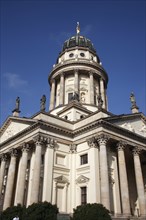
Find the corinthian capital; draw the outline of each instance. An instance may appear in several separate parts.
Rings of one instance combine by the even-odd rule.
[[[98,136],[97,135],[96,139],[99,145],[105,144],[103,145],[107,144],[108,140],[109,140],[109,136],[104,134],[102,134]]]
[[[12,150],[11,148],[10,152],[9,150],[11,157],[17,157],[18,155],[18,150],[13,148]]]
[[[117,145],[117,150],[119,151],[123,151],[125,148],[127,144],[127,143],[123,141],[119,141]]]
[[[140,154],[142,150],[140,147],[134,147],[132,150],[134,156],[136,156]]]
[[[30,149],[30,147],[28,143],[24,143],[22,146],[21,150],[23,151],[21,152],[28,152]]]
[[[77,145],[75,144],[70,144],[69,148],[70,146],[70,151],[71,153],[75,153],[77,149]]]
[[[36,145],[41,145],[47,142],[47,138],[41,135],[38,135],[34,137],[33,140],[34,141]]]
[[[92,137],[92,138],[87,139],[87,142],[90,148],[97,148],[98,146],[97,147],[97,142],[95,138],[96,137]]]
[[[57,147],[57,141],[56,140],[52,138],[48,138],[47,140],[47,144],[48,144],[50,148],[56,149]]]
[[[2,154],[0,158],[2,162],[3,161],[7,161],[8,157],[8,155],[6,154]]]

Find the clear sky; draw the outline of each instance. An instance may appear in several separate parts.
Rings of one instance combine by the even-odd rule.
[[[133,91],[136,97],[136,101],[140,111],[146,114],[146,1],[142,0],[122,0],[124,1],[116,0],[115,1],[109,0],[96,1],[89,0],[67,1],[45,1],[41,0],[27,1],[5,1],[1,1],[1,75],[0,108],[1,124],[5,121],[15,107],[15,100],[18,95],[21,100],[20,108],[21,112],[20,116],[29,117],[40,110],[40,99],[44,93],[47,98],[46,108],[49,109],[49,101],[50,89],[48,83],[48,75],[54,64],[65,40],[76,34],[76,22],[80,21],[81,34],[90,39],[93,43],[104,67],[108,74],[109,80],[107,92],[108,96],[108,105],[109,111],[115,114],[127,114],[131,113],[130,94]]]

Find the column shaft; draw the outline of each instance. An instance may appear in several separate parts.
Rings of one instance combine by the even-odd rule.
[[[104,136],[106,135],[102,135],[98,137],[98,140],[97,138],[100,147],[100,151],[99,155],[100,159],[100,173],[101,183],[100,181],[101,189],[101,202],[109,211],[110,209],[110,205],[109,188],[109,181],[108,168],[107,157],[107,153],[106,144],[108,140],[108,137]]]
[[[30,204],[35,203],[39,202],[38,201],[39,191],[40,178],[41,164],[41,157],[42,147],[42,143],[38,141],[36,141],[35,146],[36,144],[35,155],[34,161],[33,174],[32,184],[31,193]]]
[[[1,194],[3,183],[4,175],[5,171],[6,161],[7,157],[6,159],[6,155],[3,155],[1,164],[0,175],[0,196]]]
[[[104,82],[102,78],[100,78],[100,90],[101,96],[103,103],[103,108],[105,108],[105,93]]]
[[[54,149],[50,147],[50,145],[49,143],[46,149],[45,156],[44,173],[43,191],[43,201],[51,202],[52,204],[52,193],[53,177],[53,171],[54,155]]]
[[[90,72],[90,104],[94,104],[94,81],[93,74],[94,73]]]
[[[120,184],[121,192],[122,208],[123,214],[128,215],[130,215],[130,204],[129,195],[128,184],[127,173],[125,160],[124,149],[124,145],[121,141],[118,145],[118,156],[119,168]]]
[[[16,162],[17,150],[15,149],[13,149],[11,153],[11,158],[9,167],[7,181],[5,195],[4,199],[3,210],[4,210],[9,207],[11,206],[12,194],[13,192],[14,182],[16,167]]]
[[[75,76],[74,81],[74,89],[77,94],[79,93],[79,88],[78,75],[78,70],[75,70],[75,71],[74,75],[75,73],[74,78]]]
[[[50,110],[54,109],[55,101],[55,80],[52,80],[51,89],[51,93],[50,102],[50,106],[49,110]]]
[[[22,156],[20,166],[19,173],[18,177],[17,190],[15,201],[15,205],[19,204],[23,205],[24,196],[25,184],[26,173],[27,165],[28,155],[29,145],[27,144],[23,146],[22,152]]]
[[[133,152],[134,158],[134,164],[135,172],[136,182],[138,197],[140,212],[141,215],[144,216],[146,215],[146,205],[144,188],[144,184],[142,174],[141,165],[140,161],[139,154],[140,153],[138,148],[136,148],[136,150],[135,148]]]
[[[60,81],[60,97],[59,104],[62,105],[64,104],[64,76],[65,75],[61,74]]]

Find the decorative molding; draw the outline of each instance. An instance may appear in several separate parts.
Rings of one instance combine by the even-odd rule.
[[[87,183],[88,183],[90,179],[82,175],[80,175],[76,180],[76,184]]]
[[[64,176],[62,175],[56,178],[54,178],[54,181],[57,183],[64,183],[62,184],[68,183],[69,185],[69,183],[68,179]]]
[[[70,144],[69,147],[70,147],[70,151],[68,152],[72,153],[75,153],[77,150],[77,145],[75,144]]]

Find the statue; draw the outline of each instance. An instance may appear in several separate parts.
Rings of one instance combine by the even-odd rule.
[[[134,93],[132,91],[130,98],[130,100],[133,108],[134,107],[136,106],[136,101]]]
[[[46,97],[44,94],[40,100],[40,109],[41,111],[45,111]]]
[[[75,92],[71,99],[71,100],[76,101],[80,102],[79,101],[79,94],[76,92]]]
[[[98,109],[101,110],[102,108],[103,102],[100,92],[99,95],[97,97],[98,105]]]
[[[77,34],[80,34],[80,26],[78,21],[77,24],[76,30]]]
[[[20,98],[18,96],[16,99],[16,106],[15,110],[18,111],[19,111],[20,105]]]

